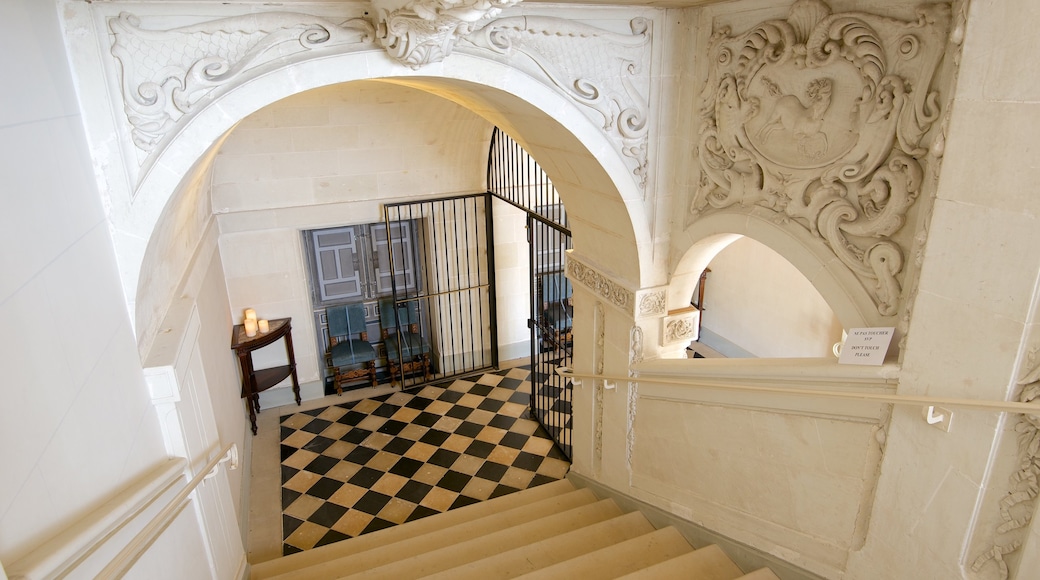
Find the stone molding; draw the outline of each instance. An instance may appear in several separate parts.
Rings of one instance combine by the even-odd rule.
[[[938,92],[930,86],[946,46],[951,16],[950,4],[920,4],[915,21],[904,21],[862,12],[834,13],[823,0],[796,0],[786,19],[765,21],[738,35],[725,26],[714,31],[709,42],[709,76],[700,100],[701,131],[698,152],[701,168],[700,182],[691,202],[688,224],[703,215],[723,210],[760,214],[764,207],[775,222],[789,228],[803,228],[822,240],[846,268],[850,269],[871,295],[881,316],[895,316],[899,306],[904,262],[914,235],[898,235],[920,192],[924,174],[920,161],[929,153],[924,137],[940,117]]]
[[[565,274],[572,283],[580,284],[616,308],[634,317],[635,293],[623,285],[615,281],[611,277],[591,266],[576,256],[573,251],[568,251],[566,255]]]
[[[1014,429],[1018,436],[1019,462],[1017,469],[1010,477],[1007,493],[999,502],[1001,523],[995,530],[994,539],[986,550],[975,558],[971,566],[972,571],[979,572],[991,560],[995,563],[1002,580],[1009,579],[1010,571],[1005,558],[1020,549],[1034,513],[1036,499],[1040,493],[1040,416],[1020,414]],[[1023,387],[1017,402],[1030,403],[1040,402],[1040,362],[1037,349],[1029,353],[1028,360],[1031,369],[1017,383]]]
[[[138,16],[125,12],[107,21],[113,37],[111,52],[119,64],[123,107],[130,126],[132,143],[146,155],[156,149],[183,117],[193,112],[201,101],[218,88],[240,83],[244,74],[270,64],[281,67],[287,58],[319,49],[335,48],[342,50],[366,48],[374,39],[374,27],[366,19],[354,18],[338,23],[320,17],[286,12],[269,12],[226,18],[165,30],[142,29]]]
[[[374,4],[379,12],[379,41],[391,58],[415,70],[429,64],[439,62],[451,54],[457,41],[486,25],[504,9],[518,4],[521,0],[412,0],[399,7],[386,7],[386,0],[376,0]]]
[[[639,188],[645,189],[648,172],[648,104],[650,81],[650,47],[652,36],[651,20],[636,17],[629,22],[632,34],[620,34],[578,22],[552,17],[525,16],[498,19],[465,39],[474,53],[503,59],[506,63],[540,78],[546,78],[555,89],[588,111],[591,119],[599,124],[628,160]]]

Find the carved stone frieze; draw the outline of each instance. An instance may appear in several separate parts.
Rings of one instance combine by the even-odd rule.
[[[650,44],[652,33],[649,19],[637,18],[630,22],[632,34],[620,34],[585,24],[557,18],[528,16],[500,18],[465,39],[474,50],[505,58],[511,64],[531,73],[548,79],[556,89],[586,109],[630,161],[635,179],[642,189],[646,185],[648,161],[647,147]]]
[[[602,468],[604,413],[603,409],[604,401],[604,387],[603,380],[597,378],[594,382],[594,423],[593,468],[596,475],[601,475]],[[594,367],[596,375],[602,375],[605,367],[605,332],[606,324],[603,303],[597,300],[594,307],[595,346],[594,351]]]
[[[375,4],[380,13],[379,40],[390,56],[399,62],[414,69],[433,63],[439,62],[451,54],[457,41],[482,27],[498,15],[502,9],[518,4],[521,0],[412,0],[406,3],[375,0]]]
[[[1000,500],[1000,519],[1002,523],[996,529],[996,538],[987,549],[974,560],[971,567],[977,573],[990,561],[994,562],[1002,579],[1007,580],[1010,572],[1005,557],[1019,549],[1034,512],[1036,499],[1040,493],[1040,416],[1022,413],[1015,428],[1018,437],[1019,464],[1015,472],[1010,476],[1008,493]],[[1025,403],[1040,403],[1040,362],[1037,350],[1032,350],[1028,358],[1030,369],[1017,383],[1023,387],[1017,401]]]
[[[628,469],[630,486],[632,483],[632,463],[635,441],[635,424],[637,411],[638,393],[638,383],[631,380],[628,384],[628,399],[626,441],[626,464]],[[635,376],[631,366],[643,360],[643,329],[638,325],[634,325],[630,332],[629,377]]]
[[[630,315],[634,315],[634,308],[635,296],[634,292],[615,281],[605,274],[583,262],[572,252],[568,252],[566,260],[565,273],[571,282],[581,284],[599,296],[605,299],[612,305]]]
[[[667,345],[682,342],[689,342],[696,338],[697,324],[696,318],[699,314],[695,311],[671,316],[665,317],[663,322],[662,333],[662,344]]]
[[[841,262],[855,274],[872,295],[881,316],[896,315],[900,298],[903,263],[911,241],[897,235],[919,195],[923,176],[921,161],[928,152],[925,135],[940,117],[937,92],[930,86],[945,49],[952,12],[948,4],[924,4],[917,8],[917,20],[906,21],[860,12],[834,14],[823,0],[797,0],[785,20],[766,21],[738,35],[725,26],[715,31],[709,42],[709,72],[700,103],[701,132],[698,148],[702,176],[690,207],[690,220],[712,212],[724,210],[770,215],[784,227],[803,228],[824,241]]]
[[[133,143],[146,155],[175,127],[181,118],[192,113],[199,102],[218,87],[240,82],[244,73],[290,56],[322,48],[369,43],[374,40],[374,28],[367,20],[351,19],[338,23],[310,15],[280,12],[268,12],[222,19],[166,30],[144,29],[135,14],[123,13],[108,22],[114,39],[111,51],[121,66],[120,79],[125,113],[130,124]]]
[[[667,313],[666,298],[666,289],[651,289],[636,291],[637,317],[654,317],[663,316]]]

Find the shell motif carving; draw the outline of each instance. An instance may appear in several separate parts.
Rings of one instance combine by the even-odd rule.
[[[651,22],[644,18],[636,18],[630,21],[631,34],[620,34],[585,24],[552,17],[527,16],[499,18],[466,39],[474,48],[505,58],[510,64],[548,78],[558,91],[585,108],[619,147],[621,154],[628,158],[638,185],[642,188],[646,186],[648,159],[647,151],[650,41],[652,35]]]
[[[216,20],[168,30],[141,29],[139,17],[124,12],[108,22],[114,38],[111,52],[121,65],[120,80],[125,112],[131,127],[131,137],[136,147],[146,154],[152,151],[183,117],[192,113],[201,100],[219,87],[238,82],[246,72],[297,54],[319,49],[353,44],[370,43],[374,40],[374,28],[367,20],[351,19],[338,23],[310,15],[280,12],[270,12]]]
[[[787,20],[764,21],[744,34],[733,34],[729,28],[716,29],[709,42],[710,74],[700,101],[701,134],[698,149],[702,175],[690,207],[690,221],[717,210],[756,212],[788,227],[804,228],[823,241],[871,292],[881,316],[896,315],[901,292],[901,273],[909,243],[897,235],[919,194],[924,175],[920,160],[929,152],[923,138],[940,115],[937,93],[930,86],[943,53],[951,17],[949,4],[924,4],[917,9],[918,20],[902,21],[865,13],[834,13],[823,0],[799,0],[792,5]]]

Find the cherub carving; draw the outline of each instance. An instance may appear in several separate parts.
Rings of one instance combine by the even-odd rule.
[[[766,122],[757,133],[763,141],[768,141],[771,136],[778,131],[785,131],[793,136],[799,152],[808,159],[814,161],[819,159],[827,151],[828,145],[827,135],[821,130],[825,114],[831,104],[832,82],[829,78],[819,78],[810,82],[806,91],[809,103],[806,107],[797,96],[783,93],[778,85],[766,76],[761,78],[770,95],[778,98]]]

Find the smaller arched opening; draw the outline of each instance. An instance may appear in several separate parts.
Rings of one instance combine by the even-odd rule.
[[[788,358],[825,357],[830,354],[834,343],[841,340],[842,326],[833,310],[808,279],[781,255],[752,238],[741,235],[716,254],[707,266],[710,276],[701,278],[696,293],[700,299],[700,332],[692,350],[700,356],[720,355],[732,358]]]
[[[702,354],[717,352],[729,357],[800,358],[832,356],[832,345],[842,339],[842,329],[884,325],[889,320],[879,317],[871,299],[851,272],[837,265],[822,242],[809,236],[800,237],[772,222],[752,217],[721,213],[702,219],[687,232],[692,242],[675,265],[668,291],[669,310],[686,308],[697,301],[702,273],[709,268],[700,317],[700,343],[709,347]],[[678,346],[661,354],[669,359],[689,354]]]

